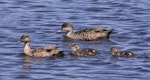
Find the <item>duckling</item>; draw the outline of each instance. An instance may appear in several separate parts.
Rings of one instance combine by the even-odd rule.
[[[24,42],[25,44],[24,50],[24,54],[29,55],[27,56],[40,57],[46,57],[50,56],[63,57],[64,56],[63,52],[56,48],[57,47],[53,45],[49,46],[45,46],[40,48],[33,49],[33,51],[30,47],[30,36],[26,34],[23,34],[20,39],[20,42]]]
[[[130,51],[118,51],[118,48],[117,47],[113,47],[111,48],[112,54],[112,56],[121,57],[132,57],[136,55]]]
[[[89,41],[98,40],[100,38],[109,38],[110,33],[114,30],[113,29],[111,30],[105,30],[107,29],[103,27],[93,28],[88,28],[75,32],[73,30],[73,25],[69,23],[66,23],[66,22],[62,24],[61,28],[62,29],[58,31],[60,32],[61,31],[67,31],[69,32],[65,35],[69,38],[78,40]]]
[[[81,50],[79,45],[75,44],[74,44],[70,47],[71,55],[74,56],[93,56],[99,53],[97,50],[89,48],[85,48]]]

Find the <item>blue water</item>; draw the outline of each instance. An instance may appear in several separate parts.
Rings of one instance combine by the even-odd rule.
[[[87,0],[0,0],[0,47],[0,78],[3,80],[50,80],[149,80],[150,72],[150,24],[150,0]],[[59,34],[55,31],[59,30],[63,22],[71,22],[74,26],[75,30],[79,30],[84,28],[93,27],[105,26],[109,29],[115,29],[111,35],[109,40],[104,40],[97,42],[71,41],[64,41],[63,37],[65,33]],[[65,51],[65,58],[34,58],[23,55],[23,50],[24,44],[17,44],[17,40],[19,42],[20,36],[25,33],[31,35],[31,47],[34,48],[42,46],[51,45],[57,45],[61,50]],[[87,47],[96,49],[101,53],[95,56],[85,57],[79,57],[75,58],[69,56],[69,52],[68,48],[71,43],[75,43],[79,44],[83,48],[87,48]],[[113,46],[117,46],[121,50],[129,50],[137,54],[138,56],[131,58],[112,58],[111,55],[110,48]]]

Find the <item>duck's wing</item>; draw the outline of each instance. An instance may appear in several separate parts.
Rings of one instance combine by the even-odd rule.
[[[88,48],[84,48],[86,49],[82,49],[83,54],[87,56],[90,56],[98,54],[98,51],[94,49]]]
[[[83,56],[81,50],[79,50],[71,52],[71,56]]]
[[[42,47],[40,48],[38,48],[32,49],[32,53],[36,53],[44,51],[44,48]]]
[[[104,27],[97,27],[99,28],[95,28],[94,32],[99,33],[101,33],[105,31],[109,31]]]
[[[45,50],[54,49],[56,49],[56,45],[51,45],[53,46],[47,46],[41,47]]]
[[[100,27],[96,28],[88,28],[75,32],[77,34],[86,34],[90,35],[91,34],[95,34],[95,35],[107,32],[109,32],[109,30],[108,30],[104,27]]]
[[[32,51],[32,55],[35,57],[45,57],[47,53],[45,52],[47,52],[43,47],[41,48],[37,48],[33,50]]]
[[[135,56],[133,55],[135,54],[130,51],[120,51],[119,54],[120,52],[121,56],[130,57],[131,56]]]
[[[53,45],[51,46],[46,46],[34,49],[34,50],[31,51],[34,53],[36,53],[46,51],[47,53],[47,51],[57,48]]]
[[[105,36],[104,34],[107,34],[105,31],[107,31],[106,29],[101,27],[100,28],[87,28],[79,31],[80,31],[74,32],[73,37],[74,39],[85,40],[85,41],[98,40],[98,38]],[[105,33],[103,34],[103,33]]]
[[[45,46],[43,47],[34,49],[33,51],[32,49],[32,53],[34,57],[40,57],[53,56],[51,55],[56,54],[60,51],[54,47],[56,46]]]
[[[90,32],[96,29],[94,28],[86,28],[79,31],[76,31],[76,33],[85,33]]]

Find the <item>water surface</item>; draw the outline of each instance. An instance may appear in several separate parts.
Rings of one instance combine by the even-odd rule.
[[[150,0],[118,0],[120,1],[112,0],[4,0],[0,2],[0,47],[0,64],[0,78],[4,80],[38,80],[44,79],[63,80],[125,80],[149,80],[150,72],[150,25]],[[105,26],[109,29],[115,29],[111,35],[109,40],[104,40],[97,42],[71,41],[64,41],[62,37],[66,34],[59,34],[55,32],[59,29],[63,22],[70,22],[75,26],[75,30],[79,30],[84,28],[93,27]],[[22,34],[29,34],[31,37],[31,47],[34,48],[47,45],[57,45],[61,50],[66,51],[65,54],[66,56],[63,58],[31,58],[27,56],[23,55],[23,44],[16,44]],[[68,48],[71,43],[75,43],[79,44],[83,48],[87,47],[96,49],[102,53],[95,56],[85,57],[80,57],[74,58],[69,56]],[[122,50],[130,50],[134,52],[140,56],[130,58],[112,58],[111,56],[110,47],[115,46]]]

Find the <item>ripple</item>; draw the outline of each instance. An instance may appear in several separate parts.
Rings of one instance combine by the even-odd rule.
[[[122,0],[118,1],[108,0],[84,0],[86,1],[78,0],[55,0],[51,1],[45,0],[34,1],[24,0],[6,0],[4,1],[0,1],[0,11],[1,9],[0,18],[0,35],[0,51],[1,55],[0,62],[0,71],[1,71],[0,75],[1,79],[7,80],[24,79],[30,79],[28,80],[39,79],[72,80],[72,79],[83,80],[92,80],[90,79],[98,80],[111,80],[109,79],[116,80],[118,79],[123,80],[133,79],[140,80],[146,80],[149,76],[150,68],[149,70],[150,65],[149,58],[150,58],[149,51],[150,40],[149,29],[150,14],[149,1],[143,0],[139,1],[135,0]],[[61,26],[63,22],[72,22],[76,31],[86,28],[91,27],[102,26],[106,26],[110,29],[116,28],[111,34],[109,39],[104,39],[94,42],[87,42],[75,40],[70,40],[65,41],[63,37],[66,33],[59,34],[55,33]],[[22,44],[18,45],[17,42],[22,34],[29,34],[31,37],[31,47],[34,48],[46,45],[57,45],[61,50],[66,51],[65,54],[66,56],[63,58],[35,58],[27,57],[22,53],[24,45]],[[102,53],[95,56],[85,57],[78,57],[76,58],[69,56],[69,45],[73,43],[80,44],[82,48],[87,48],[87,47],[96,49]],[[116,46],[122,50],[130,50],[136,53],[138,56],[131,58],[121,58],[123,57],[116,58],[112,58],[110,49],[112,46]]]
[[[100,12],[104,10],[98,7],[91,7],[86,10],[87,11],[96,12]]]

